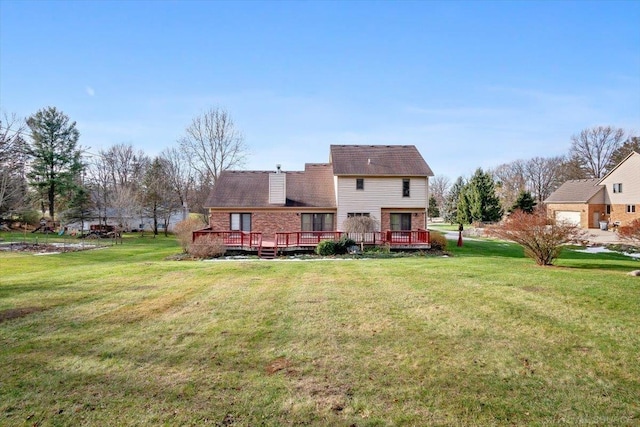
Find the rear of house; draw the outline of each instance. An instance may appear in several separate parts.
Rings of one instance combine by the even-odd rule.
[[[433,173],[416,148],[409,145],[331,145],[329,163],[306,163],[304,171],[282,171],[278,165],[275,171],[225,171],[221,173],[207,201],[210,214],[209,232],[238,232],[259,235],[261,241],[273,241],[277,246],[290,245],[290,241],[301,243],[301,239],[314,237],[306,242],[312,245],[325,238],[337,238],[341,232],[344,220],[351,216],[369,216],[378,220],[377,241],[385,240],[388,232],[408,232],[404,238],[407,242],[416,242],[421,239],[423,244],[428,245],[427,219],[428,179]]]

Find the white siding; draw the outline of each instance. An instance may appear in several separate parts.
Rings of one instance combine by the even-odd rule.
[[[269,176],[269,204],[285,204],[286,200],[286,173],[270,173]]]
[[[379,221],[381,220],[381,208],[403,208],[426,209],[428,197],[428,182],[426,177],[410,177],[410,197],[402,197],[403,180],[408,177],[374,177],[360,176],[346,177],[338,176],[336,180],[337,215],[336,222],[339,231],[349,212],[359,212],[368,213]],[[356,190],[356,178],[364,178],[364,190]]]
[[[605,204],[640,204],[640,154],[635,153],[631,157],[627,158],[625,162],[621,164],[599,183],[606,186]],[[613,193],[613,183],[622,183],[622,193]]]

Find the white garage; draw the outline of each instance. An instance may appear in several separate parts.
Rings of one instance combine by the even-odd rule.
[[[564,222],[575,225],[580,226],[581,222],[581,213],[578,211],[555,211],[555,218],[557,222]]]

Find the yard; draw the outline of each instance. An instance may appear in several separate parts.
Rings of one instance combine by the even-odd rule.
[[[617,254],[588,254],[566,251],[555,267],[538,267],[514,245],[487,241],[469,241],[460,249],[451,244],[452,257],[308,261],[165,261],[166,256],[180,252],[173,239],[125,237],[124,244],[93,250],[41,256],[26,253],[0,252],[0,425],[346,425],[638,425],[640,417],[640,278],[624,274],[640,267],[639,261]]]

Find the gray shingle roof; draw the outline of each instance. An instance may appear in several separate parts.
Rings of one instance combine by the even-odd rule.
[[[605,187],[598,185],[600,178],[595,178],[593,179],[569,180],[563,184],[544,201],[546,203],[586,203]]]
[[[279,205],[269,204],[269,177],[270,171],[224,171],[220,175],[207,200],[206,207],[226,207],[249,208],[274,207]],[[335,199],[332,169],[330,164],[305,164],[305,171],[286,172],[286,204],[281,206],[291,206],[331,208],[335,207]]]
[[[415,146],[411,145],[330,145],[331,161],[333,165],[333,174],[338,175],[351,175],[364,176],[368,175],[383,176],[434,176],[432,171]]]

